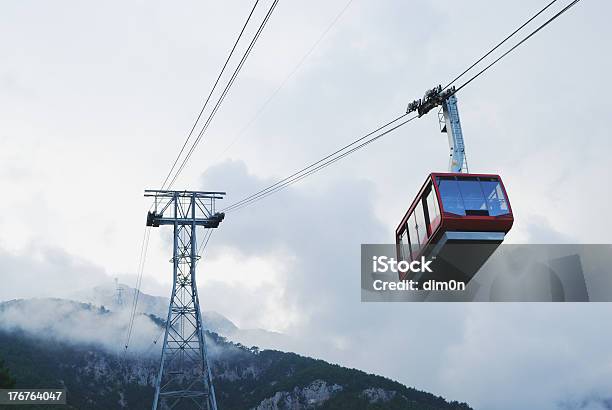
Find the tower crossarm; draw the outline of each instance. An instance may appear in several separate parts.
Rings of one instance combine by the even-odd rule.
[[[145,197],[153,197],[154,201],[153,210],[148,212],[146,225],[156,227],[163,225],[191,225],[202,226],[205,228],[217,228],[224,218],[226,214],[219,212],[215,212],[215,203],[217,199],[222,199],[226,192],[210,191],[179,191],[157,190],[145,190]]]

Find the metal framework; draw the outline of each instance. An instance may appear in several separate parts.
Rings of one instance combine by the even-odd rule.
[[[450,149],[449,168],[449,172],[468,172],[464,141],[461,126],[457,104],[457,99],[454,94],[443,101],[442,106],[442,112],[444,120],[441,124],[441,132],[446,132],[448,136],[448,141]]]
[[[217,410],[211,371],[208,360],[195,274],[198,258],[196,229],[200,227],[207,229],[217,228],[224,217],[223,213],[215,212],[215,200],[223,198],[224,192],[145,190],[145,196],[154,198],[154,206],[147,216],[147,226],[172,225],[174,229],[173,244],[173,285],[168,312],[160,363],[152,409],[189,408]]]
[[[468,171],[463,137],[455,93],[455,86],[445,90],[439,85],[427,91],[422,99],[416,100],[408,104],[407,113],[416,111],[419,117],[424,115],[437,106],[442,106],[438,116],[441,127],[441,132],[447,133],[450,151],[449,168],[449,172],[457,173]]]
[[[115,286],[115,298],[114,303],[115,301],[115,306],[120,309],[124,307],[124,302],[123,295],[124,289],[123,287],[119,285],[118,278],[114,278]]]

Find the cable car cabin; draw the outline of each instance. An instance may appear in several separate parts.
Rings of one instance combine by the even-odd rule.
[[[430,266],[433,272],[400,274],[400,280],[409,279],[420,281],[432,279],[442,281],[455,280],[467,283],[478,271],[503,240],[506,233],[511,229],[513,222],[512,210],[502,181],[499,175],[455,173],[432,173],[427,179],[396,230],[396,244],[398,260],[413,261],[423,257],[433,260]]]

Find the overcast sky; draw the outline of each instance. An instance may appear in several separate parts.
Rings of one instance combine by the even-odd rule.
[[[496,304],[362,304],[359,300],[359,244],[392,241],[395,226],[429,172],[447,170],[448,148],[433,112],[299,184],[228,217],[213,236],[199,274],[202,304],[206,310],[217,310],[242,327],[259,327],[294,335],[296,351],[383,375],[485,409],[603,408],[602,399],[612,397],[612,367],[610,305]],[[147,205],[142,190],[159,187],[188,132],[252,4],[233,0],[221,2],[106,1],[4,2],[0,7],[0,260],[0,298],[59,295],[118,277],[133,286]],[[354,1],[294,74],[287,77],[346,4],[347,0],[293,2],[282,0],[176,187],[228,191],[227,204],[271,183],[402,113],[408,103],[436,84],[445,84],[547,2],[543,1]],[[611,4],[604,0],[585,0],[457,95],[471,171],[502,174],[513,208],[516,223],[506,240],[516,243],[608,243],[612,138],[609,129],[612,59],[609,54]],[[153,294],[169,295],[171,275],[167,229],[153,231],[142,289]],[[269,105],[261,107],[283,82]]]

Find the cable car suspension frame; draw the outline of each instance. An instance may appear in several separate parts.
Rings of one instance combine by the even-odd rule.
[[[468,169],[463,136],[457,104],[457,98],[455,97],[456,89],[453,87],[443,90],[441,84],[436,87],[427,90],[423,98],[412,101],[408,105],[406,113],[417,112],[419,118],[438,106],[442,107],[438,115],[442,133],[447,133],[450,152],[449,167],[449,171],[454,173],[469,172]]]

